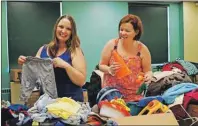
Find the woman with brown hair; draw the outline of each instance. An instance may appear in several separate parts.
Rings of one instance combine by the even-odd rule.
[[[122,93],[124,97],[123,97],[126,102],[133,101],[139,101],[142,96],[136,93],[138,89],[141,85],[143,83],[137,83],[137,79],[139,78],[143,79],[145,83],[149,83],[151,79],[152,75],[151,66],[151,56],[149,51],[147,47],[141,42],[139,40],[142,34],[143,30],[143,26],[141,21],[139,17],[135,15],[129,14],[125,16],[120,20],[120,21],[118,29],[119,33],[119,38],[113,39],[108,42],[105,46],[102,52],[100,61],[99,68],[103,73],[104,71],[104,77],[102,85],[102,87],[107,87],[107,86],[116,88]],[[114,54],[119,55],[116,57],[120,56],[123,61],[126,65],[129,70],[124,73],[129,73],[125,76],[121,75],[120,74],[120,79],[117,75],[118,71],[123,67],[123,63],[121,64],[117,62],[114,56]],[[144,74],[144,78],[140,76],[138,76]]]
[[[80,41],[78,36],[77,33],[76,25],[74,20],[71,16],[67,15],[63,15],[57,19],[56,23],[54,27],[53,36],[53,40],[48,44],[41,47],[38,51],[36,55],[36,57],[43,58],[49,58],[53,59],[54,70],[58,97],[70,97],[75,100],[78,101],[83,101],[83,96],[82,89],[81,87],[85,84],[86,78],[86,64],[84,56],[82,51],[80,47]],[[24,56],[19,56],[18,61],[18,63],[22,65],[26,61],[26,57]]]

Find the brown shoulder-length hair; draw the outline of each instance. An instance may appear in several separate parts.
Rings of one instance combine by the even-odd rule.
[[[80,46],[80,40],[77,34],[77,31],[75,22],[73,18],[69,15],[62,15],[64,16],[60,16],[57,20],[54,26],[53,32],[53,36],[52,41],[48,44],[49,54],[52,57],[56,57],[57,51],[58,53],[59,46],[59,42],[57,38],[56,33],[57,26],[61,19],[62,20],[64,18],[68,19],[70,21],[72,29],[71,27],[71,34],[70,38],[66,41],[66,45],[67,49],[71,52],[75,52],[75,49]]]
[[[135,15],[129,14],[125,16],[120,20],[119,24],[118,31],[120,31],[120,28],[121,24],[126,23],[131,23],[136,33],[137,31],[138,33],[134,38],[134,40],[139,40],[143,32],[143,27],[141,19],[137,16]]]

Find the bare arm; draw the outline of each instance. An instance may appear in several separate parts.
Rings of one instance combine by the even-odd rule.
[[[120,64],[118,62],[114,62],[111,64],[109,64],[110,59],[112,51],[114,48],[115,43],[115,39],[113,39],[109,41],[105,46],[103,50],[101,55],[101,59],[99,64],[99,68],[102,72],[111,74],[113,76],[115,75],[116,71],[120,69]]]
[[[150,82],[152,75],[151,60],[151,56],[150,52],[146,46],[144,44],[142,51],[142,55],[143,53],[142,58],[142,65],[143,71],[145,74],[145,80],[146,82]]]
[[[81,87],[85,84],[86,78],[86,63],[85,58],[83,54],[81,49],[79,47],[78,49],[77,47],[76,52],[75,54],[72,54],[72,67],[71,65],[67,63],[64,68],[65,68],[65,71],[66,69],[68,75],[72,82]]]
[[[22,64],[26,62],[26,60],[27,57],[26,56],[20,55],[18,59],[18,64],[20,65],[24,65]],[[36,56],[36,57],[40,58],[40,55],[43,48],[43,46],[41,47],[40,48],[37,53]]]
[[[113,50],[114,44],[114,40],[110,40],[104,47],[101,54],[101,60],[100,58],[99,68],[102,72],[107,73],[109,73],[110,65],[109,67],[109,62],[111,55],[111,51]]]
[[[142,49],[142,55],[143,53],[142,58],[142,64],[143,72],[146,72],[151,71],[151,56],[149,51],[147,47],[144,45]]]

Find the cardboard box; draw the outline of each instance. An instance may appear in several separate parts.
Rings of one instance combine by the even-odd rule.
[[[11,103],[14,104],[24,104],[24,102],[19,100],[20,92],[20,85],[22,85],[18,82],[12,82],[10,83],[11,91]]]
[[[111,119],[118,123],[118,125],[144,125],[144,126],[148,125],[152,126],[156,125],[157,126],[164,125],[169,126],[167,125],[172,126],[179,126],[179,125],[176,119],[173,114],[174,113],[160,113],[162,114],[158,114],[146,115],[134,116],[119,118],[115,118]]]
[[[11,91],[11,103],[14,104],[25,104],[23,101],[20,101],[20,93],[21,95],[20,88],[21,84],[18,82],[12,82],[10,83]],[[40,95],[40,94],[39,90],[34,90],[36,91],[33,91],[31,95],[26,104],[28,106],[28,107],[32,107],[37,100],[39,99]]]
[[[11,69],[10,74],[10,80],[16,82],[20,82],[20,77],[22,70],[23,69]]]

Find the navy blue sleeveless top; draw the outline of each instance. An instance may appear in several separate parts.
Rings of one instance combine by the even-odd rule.
[[[54,68],[55,77],[57,89],[58,97],[70,97],[76,101],[84,102],[83,101],[83,95],[82,88],[79,86],[78,86],[71,81],[65,69],[61,68]],[[62,59],[71,65],[72,65],[71,54],[69,51],[65,51],[64,53],[59,56],[58,57]],[[41,53],[40,57],[43,58],[49,58],[49,56],[47,54],[47,48],[48,47],[44,46],[41,52]]]

